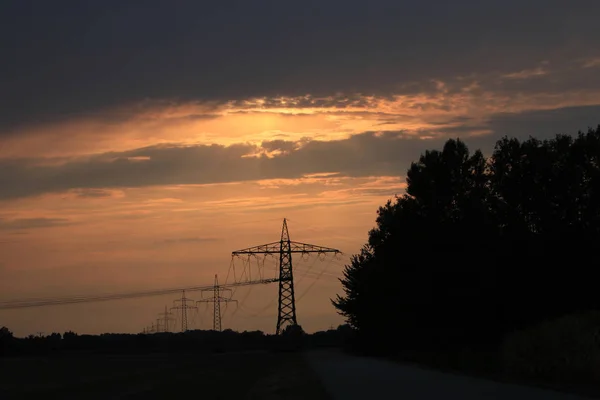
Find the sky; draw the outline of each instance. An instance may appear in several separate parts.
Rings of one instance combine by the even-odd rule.
[[[0,301],[28,298],[117,293],[210,284],[217,273],[221,282],[233,279],[231,270],[255,269],[253,276],[275,277],[276,259],[232,260],[231,251],[279,240],[283,218],[288,218],[292,240],[336,248],[345,253],[337,259],[294,259],[298,321],[307,332],[326,329],[344,322],[328,301],[343,290],[337,279],[350,256],[360,250],[375,222],[377,208],[404,191],[406,169],[424,150],[440,148],[448,138],[462,138],[470,148],[488,154],[501,136],[548,138],[560,133],[571,134],[600,124],[600,2],[589,0],[474,1],[334,0],[292,2],[270,1],[177,1],[5,0],[0,9]],[[0,311],[0,322],[18,335],[71,331],[86,333],[143,331],[178,296],[170,295],[123,301]],[[222,321],[225,329],[275,331],[277,310],[277,285],[263,285],[237,289]],[[210,328],[211,312],[204,303],[190,313],[191,328]],[[191,292],[186,295],[196,301],[210,293]]]

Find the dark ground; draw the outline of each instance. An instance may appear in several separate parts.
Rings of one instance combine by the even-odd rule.
[[[25,357],[0,359],[0,399],[38,399],[42,398],[61,399],[162,399],[185,395],[213,399],[327,399],[327,395],[316,376],[299,353],[280,353],[257,352],[251,353],[199,354],[157,354],[124,356],[96,355],[85,356],[81,355],[46,357]]]
[[[405,351],[401,356],[381,357],[403,365],[412,366],[447,373],[458,376],[466,376],[488,380],[496,382],[546,389],[559,392],[575,394],[586,397],[600,399],[600,385],[591,382],[569,380],[564,377],[560,380],[545,378],[526,377],[503,370],[498,354],[490,351],[468,351],[457,354],[445,354],[441,352],[415,352],[411,353]]]
[[[355,356],[330,350],[308,352],[305,357],[321,378],[327,390],[335,400],[384,399],[419,400],[427,399],[494,400],[593,400],[588,396],[558,391],[551,388],[542,388],[511,382],[501,382],[489,379],[459,374],[446,373],[413,365],[404,364],[379,358]]]

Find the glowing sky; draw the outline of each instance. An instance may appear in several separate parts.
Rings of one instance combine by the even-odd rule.
[[[469,146],[489,152],[501,135],[549,137],[557,133],[575,133],[600,123],[600,27],[595,18],[600,12],[598,1],[459,1],[340,1],[289,3],[263,1],[218,3],[148,1],[138,4],[119,1],[88,2],[59,0],[51,2],[4,1],[0,15],[1,54],[0,78],[0,300],[45,296],[122,292],[210,284],[216,272],[224,281],[233,250],[278,240],[282,219],[287,216],[293,240],[339,248],[347,254],[339,261],[297,260],[298,319],[308,332],[341,323],[328,300],[341,290],[336,278],[350,254],[357,252],[374,223],[377,207],[403,190],[406,167],[426,149],[439,148],[448,137],[461,137]],[[138,332],[155,320],[174,296],[104,303],[0,312],[0,323],[20,335],[38,332]],[[234,294],[243,306],[225,313],[224,327],[274,331],[277,287],[242,288]],[[202,304],[194,327],[208,328],[212,318]]]

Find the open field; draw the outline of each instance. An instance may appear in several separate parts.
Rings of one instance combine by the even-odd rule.
[[[0,359],[0,396],[3,400],[51,398],[60,399],[144,399],[173,398],[180,395],[190,395],[214,399],[309,399],[321,400],[327,398],[323,388],[313,372],[298,353],[260,353],[191,354],[156,354],[125,356],[93,355],[88,356],[38,357]]]

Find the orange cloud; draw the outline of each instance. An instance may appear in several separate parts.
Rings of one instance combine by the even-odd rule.
[[[502,75],[475,76],[458,78],[452,82],[432,81],[433,88],[416,93],[384,97],[356,95],[349,96],[341,95],[317,98],[312,96],[265,98],[237,100],[219,104],[194,102],[182,103],[148,102],[120,108],[100,114],[92,114],[53,124],[24,128],[5,139],[0,153],[0,157],[69,157],[115,151],[122,151],[164,143],[195,144],[221,144],[246,143],[259,144],[264,141],[279,139],[295,141],[305,138],[321,140],[338,140],[365,131],[401,131],[419,136],[422,132],[443,134],[445,129],[458,129],[466,123],[456,123],[456,117],[469,118],[472,126],[481,126],[495,113],[518,112],[600,104],[600,91],[594,88],[565,90],[560,92],[536,91],[506,91],[490,86],[490,82],[538,77],[564,76],[565,71],[554,71],[547,64]],[[584,65],[592,68],[597,60],[589,59]],[[484,134],[489,132],[480,128],[476,133]]]

